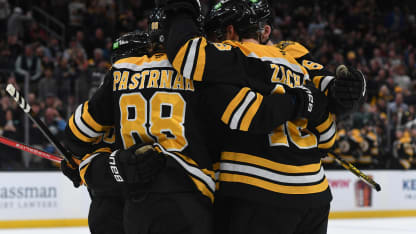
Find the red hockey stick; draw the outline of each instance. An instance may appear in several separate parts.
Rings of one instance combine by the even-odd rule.
[[[52,161],[60,163],[60,161],[63,159],[59,157],[46,152],[26,145],[19,142],[17,142],[8,138],[0,136],[0,143],[4,144],[17,149],[22,150],[24,151],[40,157],[45,158]]]
[[[15,100],[18,105],[24,112],[39,128],[39,129],[43,134],[49,141],[49,142],[53,144],[58,151],[70,164],[74,168],[78,168],[78,164],[76,163],[72,157],[72,155],[56,138],[50,131],[46,125],[35,115],[31,109],[31,107],[27,101],[24,98],[16,89],[12,84],[8,84],[6,88],[7,93]]]

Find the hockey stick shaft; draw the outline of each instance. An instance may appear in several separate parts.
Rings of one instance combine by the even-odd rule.
[[[341,157],[335,153],[331,152],[332,153],[328,153],[328,155],[334,158],[337,162],[339,164],[346,169],[350,171],[373,188],[377,191],[379,191],[381,190],[381,186],[377,183],[370,177],[366,175],[360,170],[350,163],[345,160]]]
[[[59,157],[46,152],[32,147],[24,144],[5,137],[0,136],[0,143],[4,144],[17,149],[24,151],[43,158],[44,158],[58,163],[63,159]]]
[[[34,114],[29,104],[24,98],[16,89],[12,84],[8,84],[6,88],[7,93],[12,97],[13,97],[16,102],[19,106],[27,115],[39,128],[43,135],[47,138],[49,142],[53,144],[60,154],[64,156],[64,157],[70,164],[76,168],[79,166],[74,162],[74,161],[70,152],[64,147],[63,147],[55,137],[40,119],[36,116]]]

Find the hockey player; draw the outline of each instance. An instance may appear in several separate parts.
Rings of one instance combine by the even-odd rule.
[[[178,74],[171,66],[164,51],[163,42],[164,38],[163,29],[164,13],[157,8],[152,14],[150,19],[152,54],[138,58],[126,58],[117,61],[97,93],[81,107],[81,111],[72,116],[66,132],[68,136],[67,144],[82,156],[99,133],[114,126],[116,130],[116,143],[118,150],[109,153],[109,168],[115,180],[123,185],[128,196],[124,213],[126,233],[211,233],[211,204],[215,187],[211,156],[205,143],[210,141],[205,131],[198,131],[206,124],[202,121],[200,99],[197,91],[202,83],[221,82],[225,83],[245,85],[249,80],[243,70],[230,69],[233,73],[232,79],[225,80],[226,71],[218,71],[212,80],[188,79]],[[255,92],[249,91],[274,112],[265,120],[275,123],[299,116],[311,118],[322,113],[312,102],[322,96],[319,92],[305,88],[288,91],[295,94],[280,95],[276,94],[264,98]],[[250,112],[244,126],[250,129],[262,122],[257,116],[262,111]],[[296,103],[294,107],[289,106],[284,110],[278,110],[273,103]],[[184,69],[198,76],[197,68],[193,69],[185,66]],[[104,161],[106,157],[96,156],[93,161]],[[247,60],[241,53],[234,58]],[[327,108],[324,101],[321,108]],[[234,66],[242,66],[242,61]]]
[[[88,218],[88,226],[92,234],[124,234],[123,222],[124,196],[123,187],[114,181],[112,175],[109,171],[107,166],[108,154],[114,150],[115,137],[114,128],[110,128],[101,136],[96,139],[84,153],[86,153],[81,159],[79,168],[71,169],[64,160],[61,162],[62,170],[73,182],[76,187],[81,183],[87,186],[91,197],[91,201]],[[131,57],[140,57],[147,53],[150,46],[148,34],[140,32],[130,32],[116,39],[113,45],[113,50],[111,59],[113,64],[120,59]],[[75,148],[74,153],[78,153]],[[82,112],[82,110],[77,111]]]
[[[326,120],[317,124],[312,124],[304,120],[289,121],[278,127],[271,133],[262,135],[244,134],[233,131],[227,132],[221,155],[219,182],[219,190],[216,198],[218,211],[216,215],[217,225],[216,233],[326,233],[327,222],[331,197],[330,190],[320,163],[320,158],[324,156],[323,150],[331,148],[335,139],[335,125],[332,114],[328,114]],[[242,42],[228,41],[217,46],[223,49],[231,50],[230,45],[239,47],[246,56],[256,58],[270,64],[270,68],[275,68],[269,77],[272,84],[280,83],[291,86],[301,86],[306,79],[307,72],[303,73],[296,70],[297,64],[294,58],[290,59],[284,52],[268,47],[263,47],[254,42],[258,39],[258,27],[253,8],[247,7],[251,3],[244,1],[222,1],[214,7],[214,13],[222,20],[222,24],[214,24],[218,27],[225,27],[227,39],[249,39]],[[168,43],[174,51],[170,57],[174,63],[182,56],[181,51],[189,50],[191,40],[187,42],[186,36],[192,35],[191,27],[185,23],[190,22],[186,14],[193,16],[199,7],[194,1],[173,1],[168,4],[167,9],[173,9],[172,27],[171,32],[181,32],[182,38],[168,36]],[[243,98],[236,97],[235,102],[230,104],[223,113],[221,120],[232,129],[241,128],[242,124],[241,111],[247,111],[245,103],[249,99],[242,93]],[[334,90],[343,90],[339,88],[352,84],[350,95],[354,97],[354,103],[359,102],[363,91],[363,86],[354,87],[362,77],[354,77],[361,74],[349,72],[353,76],[351,83],[338,83]],[[215,54],[205,50],[205,54],[198,52],[196,64],[202,55],[207,67],[210,62],[210,55]],[[328,86],[321,87],[322,82],[317,82],[323,93],[327,91]],[[229,124],[230,116],[234,123]],[[178,71],[182,67],[177,66]],[[258,1],[249,1],[253,3]]]

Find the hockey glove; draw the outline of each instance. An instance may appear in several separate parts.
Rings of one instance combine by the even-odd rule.
[[[166,162],[166,158],[163,154],[156,151],[151,145],[145,144],[136,144],[125,150],[119,150],[115,151],[110,155],[109,160],[110,170],[114,177],[117,182],[124,182],[128,184],[146,184],[152,181],[164,167]]]
[[[165,7],[166,14],[173,14],[178,12],[183,11],[190,13],[195,20],[199,20],[199,19],[201,15],[201,4],[199,0],[161,0],[155,2],[159,2],[159,5],[164,5]]]
[[[311,82],[303,86],[292,88],[287,89],[288,93],[295,95],[295,104],[298,108],[295,115],[293,119],[304,118],[308,119],[309,123],[313,126],[322,121],[327,111],[328,101],[327,97],[316,88],[315,88]]]
[[[344,114],[358,109],[360,105],[364,102],[366,95],[366,83],[364,75],[360,71],[353,68],[340,65],[336,71],[336,79],[334,79],[330,85],[329,91],[331,100],[330,105],[330,111],[336,114]]]
[[[81,184],[81,179],[78,168],[72,168],[68,163],[66,160],[61,160],[60,166],[62,171],[65,176],[71,180],[75,188],[78,188]]]

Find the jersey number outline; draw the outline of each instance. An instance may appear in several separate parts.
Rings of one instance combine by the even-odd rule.
[[[134,138],[133,133],[137,134],[142,142],[153,143],[155,140],[167,150],[173,150],[182,151],[188,144],[185,134],[185,129],[184,125],[185,119],[186,102],[179,93],[163,92],[158,91],[153,94],[150,100],[146,100],[141,93],[136,93],[124,94],[119,98],[120,116],[120,133],[123,144],[126,149],[136,143]],[[163,111],[169,113],[162,116],[163,108],[169,111]],[[129,110],[134,113],[133,117],[129,116]]]
[[[298,119],[293,121],[288,121],[280,125],[269,134],[269,142],[270,146],[282,146],[289,147],[289,141],[294,144],[297,148],[302,149],[309,149],[317,147],[318,143],[318,137],[306,128],[307,124],[307,119]]]

